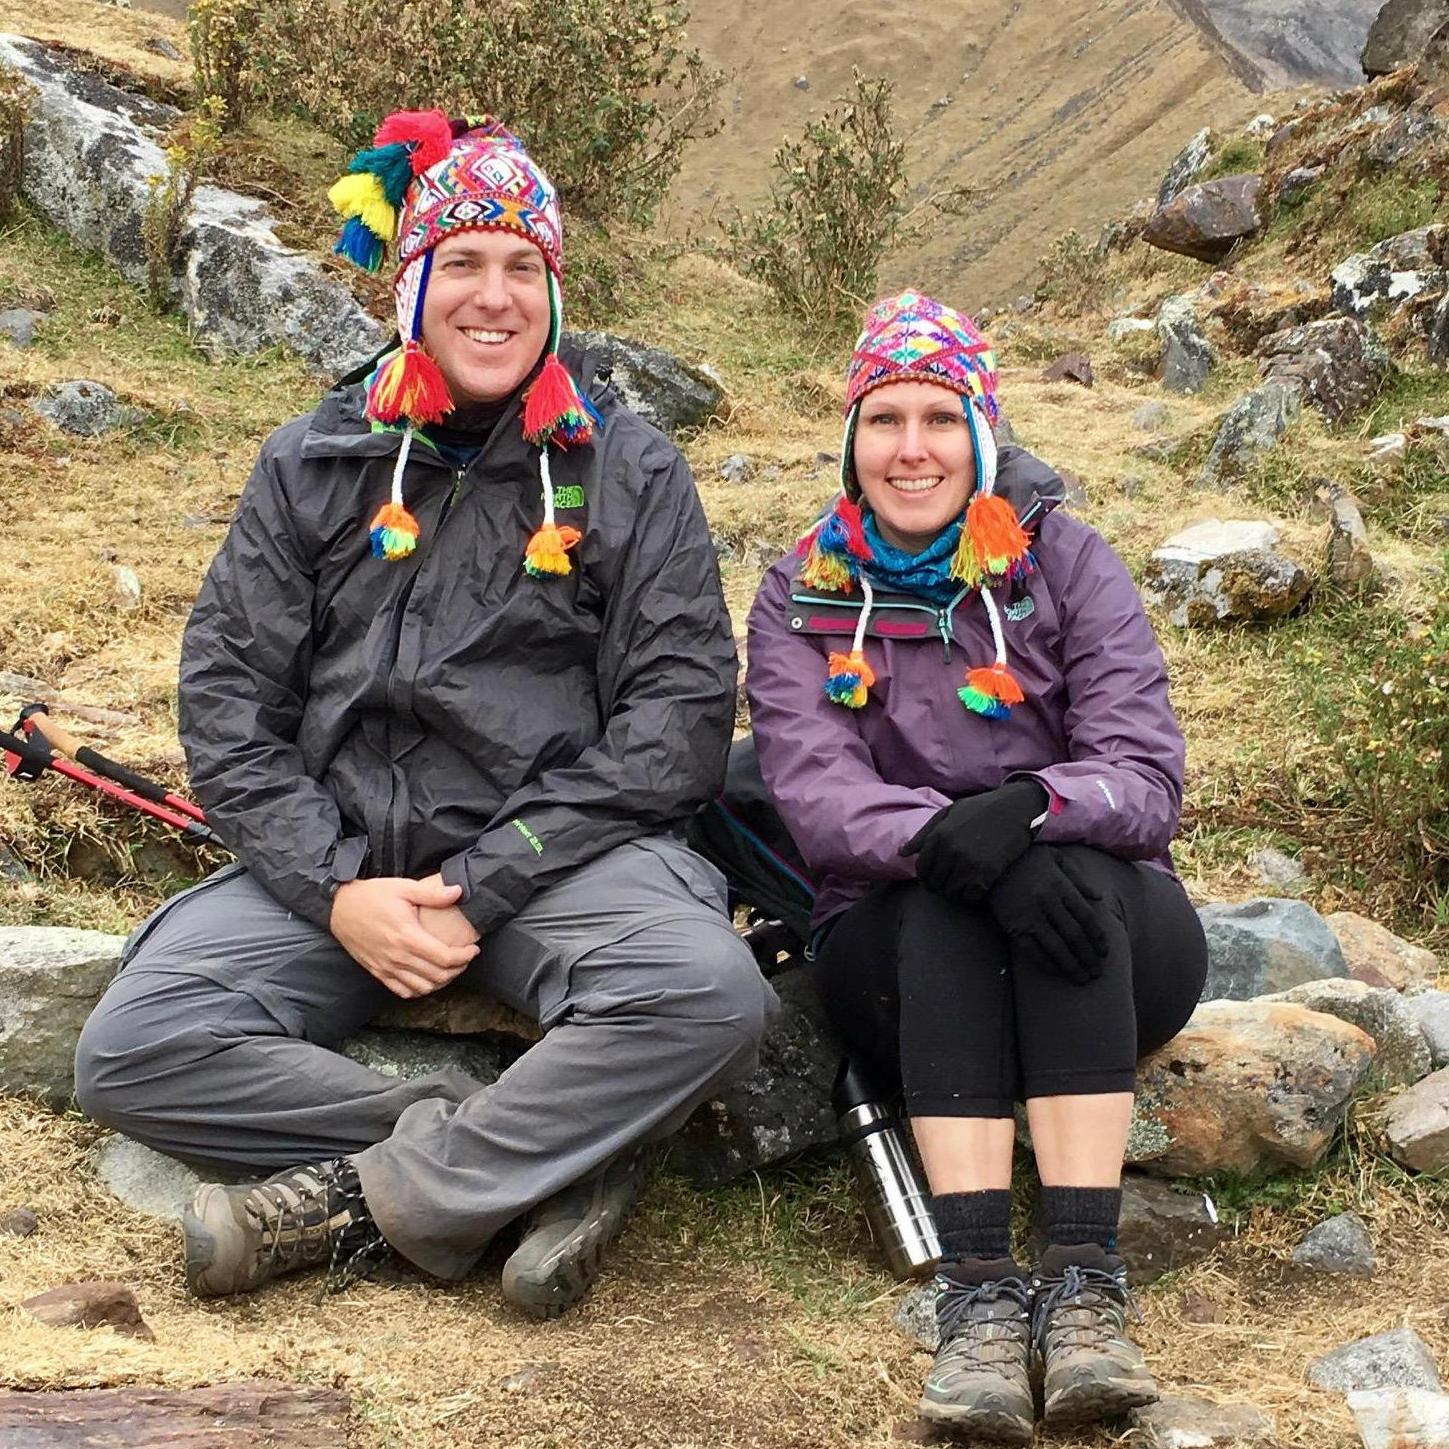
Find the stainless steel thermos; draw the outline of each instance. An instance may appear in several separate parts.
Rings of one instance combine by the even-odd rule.
[[[899,1121],[857,1067],[848,1058],[842,1062],[832,1095],[842,1143],[852,1155],[864,1202],[864,1211],[873,1237],[894,1275],[901,1280],[926,1274],[934,1268],[942,1253],[930,1209],[930,1193],[907,1147]]]

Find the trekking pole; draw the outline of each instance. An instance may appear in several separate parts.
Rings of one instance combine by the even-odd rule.
[[[0,753],[4,759],[6,773],[19,780],[31,781],[50,770],[127,805],[172,827],[196,843],[224,846],[224,842],[204,823],[146,798],[123,786],[55,754],[47,745],[41,744],[29,736],[0,731]],[[42,741],[45,737],[37,732]]]
[[[199,806],[133,770],[114,761],[81,742],[50,718],[45,706],[39,703],[26,705],[22,709],[17,727],[27,733],[38,732],[53,750],[95,773],[118,783],[141,797],[185,815],[202,824],[206,823],[204,814]]]

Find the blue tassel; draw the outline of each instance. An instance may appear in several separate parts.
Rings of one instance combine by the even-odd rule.
[[[396,143],[360,151],[349,164],[348,169],[350,173],[369,172],[377,177],[390,204],[400,209],[406,189],[413,178],[410,149],[406,144]]]
[[[385,251],[385,243],[356,216],[347,220],[334,247],[334,252],[347,258],[368,272],[376,272],[381,267]]]

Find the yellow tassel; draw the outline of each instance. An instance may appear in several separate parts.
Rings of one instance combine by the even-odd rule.
[[[571,565],[566,552],[580,541],[582,534],[577,528],[550,524],[540,527],[528,542],[524,564],[525,569],[531,576],[566,575],[571,572]]]
[[[372,173],[361,172],[344,175],[328,190],[328,199],[343,217],[358,217],[367,228],[385,242],[393,241],[396,231],[396,209],[388,202],[380,179]]]

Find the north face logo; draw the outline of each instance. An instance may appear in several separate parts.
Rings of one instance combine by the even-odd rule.
[[[1008,605],[1004,612],[1007,619],[1013,622],[1020,622],[1034,613],[1035,606],[1032,598],[1025,597]]]

